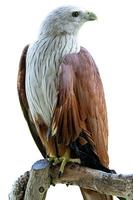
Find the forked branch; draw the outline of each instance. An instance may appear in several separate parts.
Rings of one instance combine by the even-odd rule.
[[[58,175],[59,170],[59,166],[49,167],[49,165],[48,161],[44,160],[40,160],[35,163],[32,167],[32,168],[29,174],[28,171],[25,175],[20,177],[13,187],[12,191],[9,195],[9,199],[12,200],[45,200],[47,191],[52,183],[55,185],[58,183],[74,185],[77,185],[83,188],[87,188],[102,193],[115,196],[124,197],[129,200],[133,200],[133,173],[132,175],[112,174],[106,173],[98,170],[94,170],[89,168],[83,167],[76,164],[69,164],[65,167],[65,171],[62,177],[59,178]]]

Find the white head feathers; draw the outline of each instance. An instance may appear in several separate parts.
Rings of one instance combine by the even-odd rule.
[[[45,34],[55,36],[55,35],[66,34],[76,34],[82,25],[87,21],[94,20],[96,19],[96,15],[95,14],[88,11],[83,10],[77,7],[69,6],[63,6],[65,7],[60,7],[56,9],[49,13],[49,14],[45,19],[42,24],[40,32],[39,36],[40,35]]]

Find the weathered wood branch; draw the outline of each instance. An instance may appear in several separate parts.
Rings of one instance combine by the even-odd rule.
[[[69,164],[65,167],[65,171],[63,175],[59,179],[58,174],[59,170],[59,166],[49,167],[49,163],[45,160],[40,160],[35,163],[32,167],[31,171],[30,172],[30,177],[28,172],[19,178],[16,182],[11,193],[10,192],[9,199],[12,200],[45,200],[47,191],[51,184],[55,184],[60,183],[66,184],[77,185],[81,187],[90,189],[98,192],[115,196],[124,197],[129,200],[133,200],[133,173],[132,175],[112,174],[106,173],[98,170],[94,170],[89,168],[82,167],[76,164]]]

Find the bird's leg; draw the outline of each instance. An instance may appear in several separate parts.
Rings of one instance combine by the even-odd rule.
[[[68,161],[69,163],[70,155],[70,150],[69,152],[68,148],[62,157],[60,157],[61,165],[59,171],[59,176],[61,176],[63,174],[65,166],[67,163]]]
[[[70,158],[70,151],[71,150],[67,149],[62,157],[59,158],[59,159],[61,163],[61,165],[59,171],[59,176],[61,176],[63,174],[64,170],[65,167],[68,162],[71,162],[80,164],[80,162],[81,164],[80,159],[74,159]]]
[[[52,165],[56,165],[60,163],[61,163],[61,165],[59,171],[59,177],[63,174],[64,170],[65,167],[67,163],[72,162],[72,163],[76,163],[80,164],[81,163],[80,159],[76,158],[70,158],[70,150],[71,149],[67,148],[64,154],[62,155],[64,156],[58,157],[54,156],[56,155],[50,154],[49,156],[49,160]]]
[[[50,154],[48,159],[51,164],[54,165],[60,163],[59,158],[52,154]]]
[[[66,164],[70,162],[74,163],[81,164],[81,163],[80,159],[76,158],[78,159],[71,158],[67,159],[69,158],[63,156],[62,158],[61,156],[61,164],[59,172],[59,176],[61,176],[63,174],[65,166],[66,166]]]

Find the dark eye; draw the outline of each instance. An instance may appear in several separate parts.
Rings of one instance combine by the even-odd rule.
[[[79,12],[77,11],[76,11],[72,13],[73,18],[74,17],[78,17],[79,16]]]

